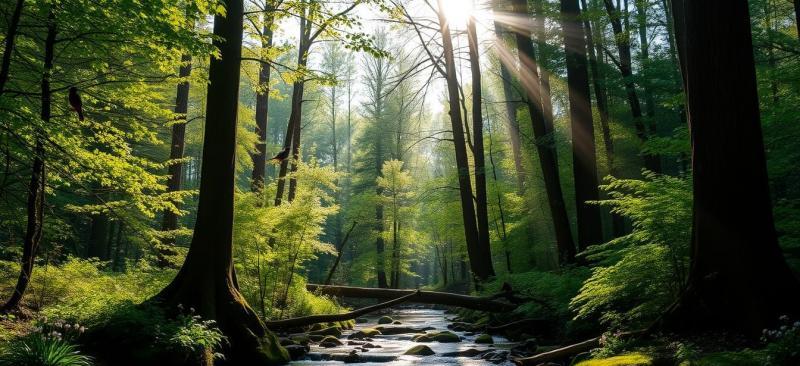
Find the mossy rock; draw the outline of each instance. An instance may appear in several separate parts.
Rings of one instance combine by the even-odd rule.
[[[330,348],[343,345],[343,343],[337,338],[333,336],[326,336],[319,342],[320,346],[326,348]]]
[[[373,328],[365,328],[355,332],[349,336],[348,335],[348,339],[362,339],[376,336],[381,334],[382,333],[378,330]]]
[[[327,327],[329,328],[325,328],[318,330],[309,332],[309,335],[332,336],[341,337],[342,333],[341,328],[337,327]]]
[[[431,348],[425,345],[417,345],[404,352],[404,355],[424,356],[428,356],[436,354],[435,353]]]
[[[326,337],[322,335],[309,335],[308,337],[311,341],[315,342],[319,342]]]
[[[433,335],[433,339],[438,342],[443,343],[456,343],[461,341],[460,337],[457,335],[451,332],[447,331],[442,331],[444,332],[440,332]]]
[[[589,360],[578,363],[576,366],[647,366],[652,365],[652,358],[647,355],[639,353],[616,356],[608,358]]]
[[[313,324],[309,330],[312,331],[316,331],[321,330],[325,328],[326,328],[326,326],[320,323],[315,323],[317,324]]]
[[[481,334],[475,339],[475,343],[480,344],[493,344],[494,342],[492,336],[488,334]]]
[[[388,316],[383,316],[379,318],[377,322],[379,324],[392,324],[394,321],[395,320]]]
[[[403,323],[401,322],[396,320],[391,323],[394,325],[400,325]]]
[[[416,328],[405,326],[395,326],[387,327],[379,326],[374,328],[378,330],[384,335],[412,334],[426,333],[425,332],[430,330],[434,330],[436,328],[430,327]]]
[[[417,342],[431,342],[433,341],[433,337],[431,335],[427,334],[418,334],[420,335],[415,335],[412,339],[412,341]]]
[[[297,344],[303,345],[307,345],[312,342],[312,339],[308,337],[310,336],[304,335],[294,335],[290,337],[290,341],[291,340]]]

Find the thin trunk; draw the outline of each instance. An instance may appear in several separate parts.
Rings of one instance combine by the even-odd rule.
[[[799,40],[800,38],[800,0],[794,0],[794,8],[795,14],[796,26]]]
[[[121,220],[117,226],[114,260],[113,258],[113,265],[114,271],[118,272],[122,270],[125,258],[123,258],[122,253],[122,239],[124,227],[124,222]]]
[[[530,36],[526,30],[519,30],[515,35],[521,67],[518,74],[526,92],[526,103],[529,110],[531,121],[544,180],[550,211],[554,226],[560,263],[573,263],[576,251],[561,187],[555,146],[547,140],[553,131],[547,131],[542,103],[542,97],[535,55]],[[521,16],[528,17],[527,4],[524,0],[513,0],[514,11]]]
[[[200,189],[195,230],[184,264],[172,282],[154,297],[161,306],[173,312],[179,304],[197,309],[197,314],[205,319],[214,320],[227,339],[223,347],[228,362],[235,364],[265,364],[289,361],[288,353],[278,343],[277,338],[266,330],[263,324],[239,291],[233,263],[233,222],[237,118],[239,103],[239,88],[243,31],[244,6],[242,0],[228,0],[224,2],[227,16],[217,15],[214,20],[214,46],[220,50],[220,57],[211,59],[209,67],[209,83],[214,86],[208,89]]]
[[[544,0],[535,0],[533,3],[534,8],[533,25],[535,39],[536,49],[538,56],[537,68],[539,77],[541,100],[545,128],[549,135],[546,139],[547,143],[555,145],[554,125],[554,121],[550,81],[550,74],[547,68],[548,64],[548,55],[545,51],[547,48],[547,41],[544,6]]]
[[[800,314],[800,285],[783,258],[774,226],[761,124],[748,4],[746,0],[727,1],[724,7],[715,2],[672,0],[672,4],[679,32],[678,37],[685,78],[692,137],[694,214],[691,249],[691,267],[687,286],[681,299],[667,314],[663,320],[667,328],[682,330],[715,329],[742,331],[754,337],[761,335],[762,330],[774,326],[779,316],[784,315],[794,318]]]
[[[469,48],[470,67],[472,78],[472,116],[474,139],[474,153],[475,197],[478,231],[478,255],[484,258],[488,258],[485,269],[490,277],[495,275],[491,259],[491,245],[489,232],[488,205],[488,197],[486,181],[486,175],[483,131],[482,90],[480,59],[476,27],[474,17],[469,17],[467,24],[467,28]]]
[[[608,170],[608,174],[615,177],[619,177],[618,169],[615,163],[613,139],[611,135],[608,105],[608,97],[606,93],[605,80],[605,76],[601,71],[598,60],[598,55],[602,55],[603,49],[603,44],[602,33],[598,30],[593,31],[589,20],[585,18],[584,23],[587,47],[589,54],[589,62],[592,73],[593,86],[594,88],[604,145],[604,149]],[[625,226],[624,219],[621,215],[611,212],[612,230],[612,236],[616,238],[625,234]],[[588,9],[586,0],[581,0],[582,9]]]
[[[450,27],[444,14],[442,0],[438,0],[438,12],[440,31],[442,38],[447,86],[449,99],[449,113],[451,122],[455,153],[463,222],[468,255],[474,276],[480,281],[484,281],[494,274],[491,266],[491,258],[482,256],[481,245],[478,237],[479,233],[475,213],[469,169],[469,161],[465,139],[462,114],[461,115],[459,91]]]
[[[602,242],[602,225],[599,207],[587,202],[599,200],[597,169],[597,161],[587,62],[585,36],[580,17],[579,0],[561,0],[561,21],[565,47],[572,136],[573,168],[575,186],[576,210],[578,241],[578,249],[582,251],[589,246]]]
[[[496,166],[493,154],[493,137],[490,129],[489,144],[489,157],[492,168],[492,174],[495,187],[496,197],[498,208],[501,224],[501,229],[500,233],[503,244],[505,260],[508,273],[512,273],[512,269],[510,256],[511,256],[508,246],[507,239],[507,232],[505,214],[503,206],[502,197],[500,189]]]
[[[1,313],[17,310],[28,287],[31,278],[37,251],[43,234],[43,225],[45,194],[44,190],[46,181],[45,168],[44,129],[36,127],[35,147],[31,175],[28,186],[27,203],[27,221],[19,274],[15,288],[10,298],[0,309]],[[44,65],[41,83],[41,110],[40,114],[42,126],[46,126],[50,121],[51,115],[52,94],[50,82],[53,67],[54,51],[57,32],[55,17],[52,6],[48,14],[47,35],[44,46]]]
[[[628,102],[638,138],[644,143],[648,140],[649,135],[644,123],[640,100],[636,92],[636,88],[633,79],[630,40],[630,36],[627,29],[623,29],[622,18],[627,19],[627,10],[623,12],[617,9],[611,0],[603,0],[611,23],[617,48],[619,55],[619,68],[622,76]],[[661,172],[661,168],[660,157],[649,154],[644,154],[644,166],[649,170],[657,173]]]
[[[10,20],[8,24],[8,28],[6,34],[2,62],[0,65],[0,95],[3,94],[9,76],[11,59],[15,45],[16,35],[18,31],[19,25],[24,4],[24,0],[17,0]]]
[[[337,249],[337,256],[326,278],[325,285],[330,285],[343,255],[345,247],[352,232],[358,223],[355,220],[345,235],[338,248]]]
[[[108,244],[107,237],[109,226],[109,217],[107,213],[102,212],[94,214],[90,217],[90,231],[87,243],[87,258],[97,258],[101,260],[106,260],[106,249]],[[100,190],[104,189],[98,184],[96,184],[92,191],[94,196],[98,197],[101,204],[108,201],[108,195]]]
[[[179,72],[180,81],[177,87],[176,98],[176,104],[174,109],[177,119],[172,127],[170,159],[174,161],[183,158],[185,147],[185,136],[189,98],[190,84],[187,78],[191,75],[192,65],[192,57],[188,54],[183,54],[181,62],[181,66]],[[181,179],[183,175],[183,162],[171,164],[169,170],[169,179],[167,183],[167,192],[176,192],[181,190]],[[157,250],[158,264],[164,267],[169,265],[168,256],[174,256],[176,253],[172,247],[174,244],[174,237],[171,235],[163,240],[162,247]],[[175,211],[168,210],[164,212],[162,224],[162,231],[175,231],[178,227],[178,215]],[[180,208],[180,202],[176,201],[172,203],[178,208]]]
[[[258,191],[263,188],[265,182],[266,160],[267,156],[266,147],[268,127],[269,92],[271,72],[269,64],[265,63],[262,58],[259,68],[259,91],[256,96],[255,116],[256,130],[259,139],[256,145],[256,152],[252,155],[253,165],[251,187],[252,191]],[[273,46],[273,35],[272,24],[273,20],[272,9],[268,6],[264,15],[264,23],[262,31],[261,50],[262,56]]]

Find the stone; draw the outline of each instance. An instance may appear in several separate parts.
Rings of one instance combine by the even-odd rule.
[[[487,334],[481,334],[475,339],[475,343],[480,344],[493,344],[493,339],[491,335]]]
[[[404,352],[404,356],[405,355],[426,356],[433,355],[436,353],[429,347],[425,345],[417,345]]]
[[[365,328],[360,330],[359,330],[348,336],[348,339],[356,339],[360,340],[382,334],[379,330],[372,328]]]
[[[383,316],[379,318],[377,322],[379,324],[390,324],[394,322],[394,321],[391,317],[387,316]]]
[[[437,334],[433,335],[433,340],[443,343],[453,343],[460,342],[461,340],[459,336],[451,332],[447,331],[442,331],[444,332],[435,333]]]
[[[327,327],[329,328],[325,328],[314,331],[309,332],[309,335],[330,336],[341,337],[342,333],[341,328],[337,327]]]
[[[295,344],[296,345],[289,345],[285,346],[285,348],[288,352],[292,360],[297,360],[301,359],[307,354],[309,350],[308,346],[299,345]]]

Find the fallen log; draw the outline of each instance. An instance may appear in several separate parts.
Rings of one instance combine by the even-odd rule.
[[[357,298],[392,299],[418,291],[418,296],[408,300],[408,302],[451,306],[489,312],[507,312],[515,310],[517,305],[494,300],[490,297],[479,297],[442,292],[412,290],[371,288],[340,286],[331,286],[312,284],[306,284],[307,291],[333,296]]]
[[[269,328],[288,328],[304,326],[320,323],[334,322],[354,319],[372,312],[390,307],[410,300],[411,298],[419,295],[419,290],[392,300],[378,304],[358,309],[347,313],[315,315],[293,318],[283,320],[267,321],[264,324]]]
[[[512,360],[515,365],[524,366],[533,366],[542,364],[550,361],[562,359],[580,354],[601,346],[601,337],[595,337],[582,342],[571,345],[546,352],[523,358],[517,358]],[[630,338],[642,337],[648,333],[645,329],[636,331],[621,333],[617,337],[625,339]]]
[[[552,326],[552,321],[548,319],[524,319],[497,326],[487,326],[486,330],[490,333],[499,333],[511,329],[525,328],[529,329],[544,328],[548,328]]]

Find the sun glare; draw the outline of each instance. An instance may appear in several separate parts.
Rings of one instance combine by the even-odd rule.
[[[464,27],[468,19],[473,13],[473,0],[442,0],[442,5],[445,16],[452,26],[457,27]]]

